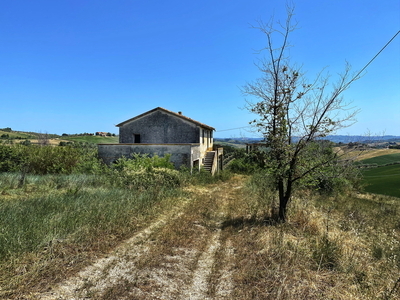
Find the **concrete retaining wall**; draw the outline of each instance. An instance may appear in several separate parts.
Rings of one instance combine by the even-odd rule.
[[[124,156],[128,158],[134,153],[145,154],[149,154],[150,156],[157,155],[161,157],[165,156],[167,154],[171,154],[170,160],[175,166],[175,168],[179,168],[183,165],[189,168],[193,168],[193,161],[200,159],[200,144],[194,144],[98,144],[98,150],[99,156],[106,164],[110,164]]]

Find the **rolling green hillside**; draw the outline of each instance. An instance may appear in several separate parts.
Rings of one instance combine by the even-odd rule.
[[[106,136],[108,137],[88,135],[83,134],[81,135],[77,134],[64,136],[61,136],[54,134],[29,132],[15,131],[10,128],[4,128],[0,130],[0,140],[5,140],[9,139],[14,140],[23,140],[27,139],[32,141],[32,143],[36,143],[38,139],[44,138],[48,139],[51,145],[57,145],[60,141],[83,142],[98,144],[104,143],[105,144],[111,144],[120,142],[118,136]]]
[[[29,133],[24,132],[12,131],[6,131],[0,130],[0,137],[7,138],[7,137],[13,139],[33,139],[38,138],[34,135]]]
[[[395,164],[397,165],[392,165],[363,170],[363,174],[364,178],[363,181],[366,186],[365,191],[372,193],[394,196],[400,198],[400,164]]]
[[[398,197],[400,198],[400,164],[393,164],[394,163],[400,162],[400,153],[396,153],[392,154],[387,154],[365,159],[358,162],[358,164],[369,165],[376,165],[377,167],[362,170],[363,177],[363,182],[365,185],[365,191],[371,193],[380,194]],[[393,165],[387,165],[392,163]]]
[[[91,136],[87,135],[85,136],[63,136],[61,139],[63,140],[77,142],[85,142],[99,144],[109,144],[118,143],[119,141],[119,137],[117,136],[109,137],[95,136]]]
[[[358,162],[358,164],[375,164],[379,166],[397,162],[400,162],[400,153],[396,153],[394,154],[390,154],[378,156],[371,158],[365,159]]]

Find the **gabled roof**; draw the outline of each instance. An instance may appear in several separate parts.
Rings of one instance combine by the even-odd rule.
[[[116,127],[120,127],[130,122],[135,120],[152,113],[158,110],[163,112],[166,113],[170,114],[174,116],[190,122],[200,127],[211,130],[215,130],[216,129],[212,127],[194,120],[188,117],[181,115],[183,114],[173,112],[168,110],[161,107],[157,107],[157,108],[151,110],[132,118],[120,123],[116,125]]]

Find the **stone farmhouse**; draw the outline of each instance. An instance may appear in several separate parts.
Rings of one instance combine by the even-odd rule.
[[[222,158],[223,148],[213,149],[213,131],[216,129],[185,116],[180,112],[176,113],[160,107],[151,110],[116,125],[119,129],[119,144],[99,144],[98,147],[99,156],[108,164],[112,163],[122,156],[129,157],[134,153],[163,156],[167,154],[171,154],[170,161],[178,168],[185,166],[191,169],[203,167],[207,170],[214,174],[217,170],[222,169]]]
[[[96,132],[95,135],[97,136],[101,136],[106,137],[107,136],[107,132]]]

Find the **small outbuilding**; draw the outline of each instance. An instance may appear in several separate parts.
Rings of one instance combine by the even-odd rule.
[[[202,166],[213,173],[222,167],[222,148],[217,149],[213,149],[213,132],[215,128],[199,122],[185,116],[180,112],[176,113],[160,107],[153,109],[116,125],[119,129],[119,144],[98,144],[99,155],[105,163],[109,164],[115,161],[122,156],[129,157],[134,153],[163,156],[167,154],[171,155],[170,161],[178,168],[182,166],[186,166],[190,168],[199,168]]]

